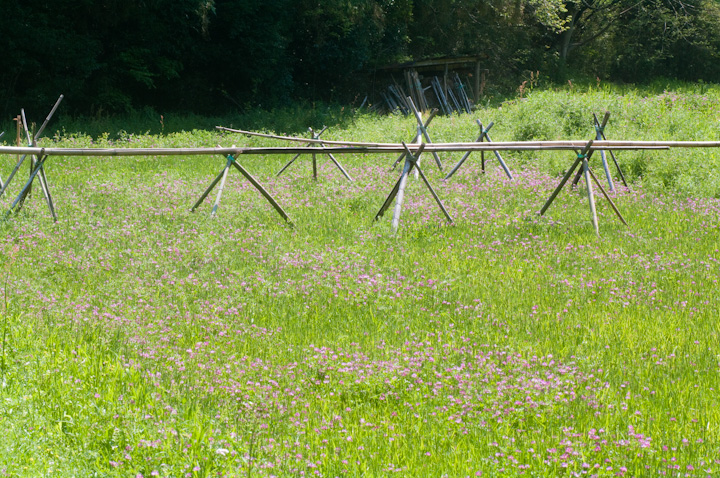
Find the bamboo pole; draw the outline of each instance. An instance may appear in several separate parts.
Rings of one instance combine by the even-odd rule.
[[[286,221],[292,225],[292,222],[282,208],[260,183],[246,170],[242,166],[237,163],[237,158],[232,155],[227,155],[227,163],[225,167],[216,177],[191,209],[191,213],[202,203],[216,185],[222,180],[224,184],[224,179],[230,166],[234,167],[260,192],[273,207]],[[219,195],[215,205],[219,205]],[[214,206],[213,210],[217,209]]]
[[[587,157],[583,155],[582,162],[582,171],[583,169],[588,194],[588,198],[591,214],[591,220],[596,233],[599,237],[599,226],[593,190],[592,186],[592,182],[589,173],[589,165]]]
[[[406,153],[403,151],[394,163],[390,170],[391,171],[395,170],[395,169],[400,162],[406,157]],[[421,132],[419,127],[416,128],[416,133],[412,140],[411,139],[411,143],[417,143],[419,139],[421,136]]]
[[[23,154],[19,161],[18,161],[8,177],[7,181],[6,182],[2,187],[0,190],[0,198],[4,194],[7,188],[24,161],[27,156],[27,154]]]
[[[227,168],[224,168],[215,178],[192,207],[191,206],[190,212],[194,212],[202,203],[207,197],[217,184],[222,178],[225,174]],[[230,161],[228,157],[228,162]]]
[[[401,175],[373,220],[377,221],[381,217],[382,217],[390,205],[397,195],[401,184],[406,177],[406,168],[408,174],[412,166],[406,159],[404,166],[403,171]],[[422,143],[416,154],[422,153],[424,143]],[[405,157],[407,158],[407,154]]]
[[[18,206],[18,210],[14,212],[19,212],[21,209],[32,183],[36,176],[39,172],[42,165],[49,156],[40,154],[39,157],[41,158],[36,166],[33,170],[28,180],[6,214],[5,216],[6,218],[12,213],[16,206]]]
[[[620,177],[625,187],[629,187],[622,171],[615,156],[613,151],[609,149],[610,156],[614,163]],[[605,140],[607,139],[604,133],[604,128],[600,130],[600,139]],[[595,119],[596,126],[598,123],[596,117]]]
[[[408,148],[406,152],[404,167],[400,177],[387,197],[374,219],[376,221],[382,216],[389,207],[393,200],[396,200],[392,222],[393,231],[397,232],[399,225],[399,221],[406,184],[410,172],[414,169],[422,180],[448,221],[453,224],[452,218],[424,173],[420,165],[419,157],[424,148],[422,146],[426,143],[421,143],[417,153],[413,154]]]
[[[53,108],[51,112],[47,117],[40,131],[31,138],[30,132],[26,122],[24,111],[22,109],[22,114],[23,126],[27,142],[29,146],[37,146],[37,138],[44,128],[59,104],[62,98],[62,94],[61,97]],[[38,176],[45,199],[51,211],[54,209],[51,204],[51,199],[49,199],[49,192],[46,184],[44,180],[44,168]],[[33,156],[31,164],[34,166],[37,162],[38,158]],[[31,197],[32,185],[28,191],[28,197]],[[57,219],[53,212],[54,219],[57,220]]]
[[[312,153],[312,162],[313,174],[313,178],[316,182],[317,180],[317,163],[316,154],[314,153]]]
[[[312,156],[313,178],[316,182],[318,177],[317,174],[317,162],[316,153],[312,152]],[[308,128],[312,135],[313,139],[317,140],[327,129],[327,126],[324,126],[320,132],[316,133],[312,127]]]
[[[47,178],[43,167],[41,167],[39,174],[39,178],[43,186],[46,193],[46,201],[49,209],[53,218],[54,222],[57,222],[58,220],[53,201],[52,197],[47,180]]]
[[[33,138],[33,142],[36,142],[39,137],[40,136],[58,108],[65,96],[61,94],[49,113],[46,117],[43,123],[36,133]]]
[[[415,163],[415,168],[418,172],[423,181],[438,205],[449,222],[452,223],[454,222],[452,218],[444,206],[442,202],[424,174],[421,168],[418,159]]]
[[[413,113],[415,117],[419,128],[426,140],[428,144],[432,144],[432,140],[431,140],[426,128],[425,129],[424,124],[419,112],[415,105],[411,101],[409,97],[408,99]],[[442,164],[440,159],[436,152],[432,152],[433,156],[439,169],[442,171]],[[404,150],[407,150],[407,146],[403,143]]]
[[[594,149],[660,149],[676,147],[720,147],[720,142],[704,141],[611,141],[605,140],[601,141],[596,141]],[[326,145],[333,145],[353,147],[379,147],[394,146],[402,150],[398,143],[379,143],[344,141],[316,140],[306,138],[282,136],[216,126],[218,130],[279,140],[309,143],[318,143]],[[519,145],[518,150],[531,149],[522,146],[545,145],[572,146],[558,149],[576,149],[585,145],[585,140],[576,141],[533,141],[511,142],[495,142],[500,150],[514,149],[511,145]],[[459,149],[437,149],[449,145],[470,145],[474,143],[452,142],[454,143],[433,143],[428,150],[445,151],[456,151]],[[489,150],[493,148],[488,147],[483,149]]]
[[[433,108],[430,113],[429,117],[424,121],[424,127],[427,129],[432,121],[438,113],[438,109]],[[394,163],[391,169],[392,170],[396,169],[397,164],[399,164],[405,156],[406,153],[403,151],[398,158]],[[417,143],[421,133],[417,128],[415,137],[411,141],[411,143]]]
[[[498,152],[497,150],[493,150],[494,155],[495,155],[504,171],[508,177],[508,178],[512,180],[514,179],[508,167],[501,156]],[[490,144],[492,141],[488,133],[490,126],[488,126],[488,127],[485,131],[485,137]]]
[[[276,177],[279,177],[295,160],[300,157],[302,153],[298,153],[276,174]]]
[[[260,192],[279,214],[291,225],[293,224],[289,217],[282,208],[275,200],[255,178],[246,170],[234,160],[232,164],[254,187],[260,191]]]
[[[22,126],[25,132],[28,137],[28,146],[37,146],[32,144],[29,138],[29,131],[25,113],[24,109],[21,109]],[[26,198],[32,198],[32,181],[30,181],[27,189],[21,200],[19,209],[21,209],[23,204]],[[29,164],[29,173],[30,177],[34,178],[35,176],[33,173],[36,165],[36,161],[37,161],[35,156],[31,156],[31,160]]]
[[[417,129],[416,142],[421,144],[422,140],[421,129],[418,125]],[[418,180],[419,176],[419,169],[416,167],[411,167],[412,171],[414,168],[414,179]],[[415,160],[411,166],[419,166],[419,154],[415,154]],[[408,158],[412,161],[413,158],[408,156],[408,151],[410,151],[406,148],[406,158]]]
[[[211,212],[211,217],[215,216],[220,204],[221,199],[232,160],[228,159],[221,178],[216,199]]]
[[[544,214],[562,189],[578,165],[580,164],[581,160],[579,157],[568,170],[562,179],[560,183],[553,192],[550,197],[539,211],[539,215],[544,215]]]
[[[399,221],[406,184],[409,173],[412,168],[412,163],[411,158],[415,159],[410,152],[406,157],[404,168],[400,178],[395,200],[395,206],[391,223],[393,231],[397,232],[399,225]]]
[[[446,180],[453,176],[459,169],[472,153],[472,151],[467,151],[449,173],[445,176],[444,180]],[[484,139],[484,135],[483,130],[481,122],[480,125],[481,133],[474,142],[480,142]],[[483,156],[482,169],[484,173],[484,158]],[[485,153],[481,151],[481,155]]]
[[[610,203],[611,207],[622,223],[626,226],[628,226],[628,224],[622,215],[619,210],[609,196],[595,176],[591,168],[588,169],[589,173],[591,177],[594,181],[608,202]]]
[[[592,147],[594,140],[590,140],[585,146],[580,153],[577,153],[577,158],[571,167],[562,179],[560,183],[554,191],[541,209],[539,213],[542,217],[564,186],[571,176],[575,169],[582,161],[587,155],[592,153],[591,147]]]
[[[399,179],[398,179],[378,212],[374,217],[374,221],[378,221],[380,217],[382,217],[391,204],[393,199],[396,197],[399,187],[401,181],[403,176],[401,175]]]
[[[476,142],[483,142],[485,138],[490,144],[492,141],[489,135],[489,131],[495,123],[492,122],[485,128],[479,120],[475,120],[481,131],[481,133]],[[504,171],[510,180],[514,179],[509,169],[501,156],[497,151],[493,150],[494,153]],[[456,172],[473,151],[467,151],[465,155],[461,159],[453,169],[444,179],[447,180]],[[484,151],[481,151],[481,166],[483,174],[485,171],[485,162]]]
[[[332,154],[328,153],[328,155],[332,161],[335,165],[341,172],[346,178],[347,180],[352,182],[352,179],[347,172],[342,166],[339,162]],[[324,148],[324,146],[321,147]]]
[[[18,154],[37,155],[41,153],[51,156],[114,157],[145,156],[181,156],[227,154],[263,155],[306,154],[318,150],[311,147],[270,147],[174,148],[52,148],[0,146],[0,154]],[[441,143],[427,144],[426,150],[435,152],[482,151],[567,151],[576,150],[584,146],[585,141],[574,141],[536,141],[514,142],[472,143]],[[592,150],[664,150],[672,148],[720,148],[720,142],[702,141],[601,141],[593,144]],[[402,144],[392,143],[378,143],[376,144],[337,146],[326,146],[324,153],[343,154],[384,153],[404,151]],[[410,151],[417,151],[417,144],[407,144]]]
[[[13,119],[16,123],[16,136],[15,145],[19,147],[22,143],[21,138],[21,134],[22,130],[21,125],[22,118],[19,114]],[[17,159],[16,163],[20,163],[20,155],[17,155]]]
[[[606,111],[604,116],[602,122],[599,122],[596,114],[593,113],[594,124],[596,131],[596,140],[601,140],[603,131],[606,126],[610,116],[610,112]],[[601,151],[601,160],[606,177],[609,187],[610,192],[615,190],[615,189],[608,165],[605,151]]]

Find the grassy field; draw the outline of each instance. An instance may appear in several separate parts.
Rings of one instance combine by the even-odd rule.
[[[274,176],[289,158],[278,156],[241,157],[240,161],[268,188],[296,224],[290,228],[241,176],[232,171],[216,218],[209,217],[214,194],[194,214],[188,210],[225,163],[222,157],[52,158],[46,168],[60,220],[53,224],[38,188],[23,210],[0,224],[0,367],[0,476],[117,477],[356,476],[720,476],[720,293],[720,182],[718,153],[709,149],[621,153],[617,155],[632,183],[612,195],[630,226],[621,225],[607,204],[599,201],[600,238],[591,227],[584,188],[563,191],[544,218],[536,214],[574,158],[573,153],[505,153],[516,179],[508,180],[494,161],[483,175],[475,153],[449,182],[424,158],[425,170],[456,222],[449,226],[420,181],[409,181],[398,235],[391,230],[389,214],[377,223],[372,220],[400,173],[389,171],[395,156],[337,156],[355,181],[348,183],[325,157],[315,182],[308,157],[300,158],[282,177]],[[720,89],[708,84],[663,91],[592,87],[540,92],[465,116],[435,119],[430,129],[434,142],[472,140],[478,135],[474,119],[495,123],[493,140],[592,138],[592,114],[611,110],[610,139],[720,139]],[[41,144],[48,146],[193,146],[278,144],[205,130],[159,134],[134,134],[113,130],[96,137],[64,129]],[[414,120],[400,117],[378,118],[360,114],[341,117],[323,137],[375,141],[409,140],[414,133]],[[256,130],[293,131],[269,117],[246,119]],[[6,178],[16,158],[2,156],[0,174]],[[1,205],[7,209],[20,186],[16,181]],[[460,158],[443,154],[446,169]],[[236,117],[225,126],[247,127]]]

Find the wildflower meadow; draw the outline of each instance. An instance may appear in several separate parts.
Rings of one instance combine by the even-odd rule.
[[[231,170],[216,217],[210,216],[214,193],[193,213],[189,209],[226,162],[222,157],[51,158],[45,167],[60,221],[53,223],[38,186],[22,211],[0,222],[0,477],[309,477],[720,476],[720,150],[618,151],[630,187],[618,181],[611,196],[630,225],[622,226],[607,203],[599,199],[600,237],[592,229],[584,184],[563,191],[543,217],[538,212],[576,156],[571,152],[502,152],[516,179],[510,181],[489,154],[484,175],[475,152],[447,182],[428,154],[423,168],[455,222],[449,225],[421,181],[410,179],[397,234],[388,216],[372,221],[400,173],[390,168],[396,157],[385,155],[337,155],[354,181],[347,181],[326,157],[320,156],[317,182],[307,155],[276,177],[289,156],[240,156],[238,160],[272,193],[294,222],[288,225],[238,172]],[[470,141],[479,134],[474,120],[494,121],[493,140],[592,139],[592,113],[613,113],[606,133],[610,139],[720,140],[720,88],[705,86],[650,90],[580,88],[529,92],[526,98],[481,108],[472,115],[436,118],[429,129],[434,141]],[[68,147],[283,145],[274,140],[221,133],[208,128],[160,134],[112,131],[100,136],[60,128],[41,144]],[[331,124],[324,139],[406,142],[415,134],[415,119],[356,114]],[[6,179],[17,158],[1,156],[0,173]],[[19,180],[1,200],[4,215],[19,187]],[[446,171],[463,155],[441,154]],[[268,122],[266,131],[290,132]],[[591,163],[600,179],[599,157]]]

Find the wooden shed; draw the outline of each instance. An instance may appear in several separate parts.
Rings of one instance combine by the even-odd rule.
[[[381,85],[380,96],[388,109],[406,111],[405,98],[411,97],[416,106],[423,111],[437,107],[442,113],[449,114],[453,112],[470,112],[473,104],[477,104],[482,96],[485,88],[488,70],[483,68],[483,63],[487,59],[482,56],[455,56],[426,59],[381,67],[376,70],[376,84]]]

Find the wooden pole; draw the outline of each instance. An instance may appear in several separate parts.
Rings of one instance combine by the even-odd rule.
[[[608,150],[613,161],[615,165],[619,175],[625,187],[629,188],[629,187],[622,171],[619,165],[614,153],[612,149]],[[605,139],[604,135],[603,134],[603,139]]]
[[[399,220],[402,208],[403,199],[409,173],[414,169],[423,181],[448,221],[453,224],[453,220],[434,189],[425,175],[420,165],[419,157],[423,150],[424,143],[421,143],[417,153],[413,154],[408,148],[406,152],[404,167],[400,177],[396,183],[380,209],[373,220],[377,221],[389,207],[393,200],[396,200],[395,205],[392,222],[393,231],[397,232],[399,225]]]
[[[58,221],[52,197],[44,168],[44,163],[48,156],[44,154],[44,148],[37,148],[37,140],[42,133],[59,106],[63,98],[61,94],[38,131],[32,136],[29,129],[24,109],[21,109],[21,114],[14,119],[17,121],[16,143],[18,145],[22,142],[21,138],[23,130],[29,148],[39,151],[38,153],[30,153],[31,157],[30,166],[30,174],[28,182],[16,200],[11,207],[11,212],[17,205],[17,211],[21,210],[25,200],[31,196],[32,192],[32,183],[37,176],[48,207],[55,222]],[[18,157],[16,165],[8,179],[7,183],[3,184],[0,179],[0,196],[2,196],[10,182],[19,169],[26,157],[28,153],[24,153],[22,157]]]
[[[220,172],[206,189],[196,203],[191,207],[190,212],[194,212],[196,208],[200,206],[214,188],[223,177],[226,173],[227,167],[226,167]],[[230,161],[228,157],[228,164]]]
[[[374,221],[380,220],[378,219],[383,216],[386,211],[389,207],[393,200],[396,196],[399,188],[400,183],[403,177],[402,174],[399,179],[398,179],[378,212],[374,218]]]
[[[424,127],[427,129],[434,118],[438,114],[438,109],[433,108],[430,113],[429,117],[427,119],[424,123]],[[397,165],[404,158],[406,153],[403,151],[398,158],[394,163],[391,169],[391,171],[395,169]],[[420,132],[416,130],[416,135],[411,141],[411,143],[417,143],[420,136]]]
[[[32,183],[39,172],[42,165],[49,156],[45,155],[41,153],[40,158],[37,163],[28,180],[16,199],[15,199],[5,217],[9,216],[12,213],[16,206],[18,206],[16,213],[20,211],[25,200]]]
[[[567,172],[563,178],[560,183],[554,191],[541,209],[539,213],[542,217],[564,186],[578,165],[581,164],[582,160],[588,154],[593,143],[593,140],[590,140],[581,152],[577,154],[577,158],[571,167]]]
[[[599,237],[599,227],[594,196],[591,179],[589,173],[589,165],[587,157],[582,157],[582,168],[584,173],[586,185],[587,186],[588,198],[591,214],[591,219],[596,233]]]
[[[15,122],[16,120],[16,139],[15,144],[19,147],[22,143],[21,139],[22,125],[22,117],[18,114],[14,119]],[[16,163],[20,163],[20,155],[18,154],[16,159],[17,159]]]
[[[394,163],[390,171],[393,171],[401,161],[405,158],[406,154],[404,151],[403,151]],[[417,143],[421,136],[420,128],[416,128],[416,133],[412,140],[411,139],[411,143]]]
[[[418,99],[417,106],[420,110],[424,112],[428,109],[423,88],[418,74],[416,70],[412,70],[412,76],[416,90],[417,90]]]
[[[58,108],[64,97],[65,96],[61,94],[49,113],[41,126],[36,133],[33,138],[33,142],[36,142],[39,137],[42,133],[52,117]]]
[[[215,202],[211,211],[211,217],[214,217],[219,207],[223,191],[225,186],[226,180],[230,168],[231,162],[229,158],[223,171],[222,177],[219,185],[218,190],[217,196]]]
[[[346,178],[347,180],[352,182],[352,179],[347,172],[332,154],[328,153],[328,155],[335,165],[341,172]]]
[[[460,160],[446,176],[444,179],[445,181],[455,174],[459,169],[472,153],[472,151],[467,151]],[[482,123],[479,123],[481,131],[481,133],[475,141],[476,142],[481,142],[484,137]],[[482,167],[484,173],[484,152],[481,151],[482,157]]]
[[[498,160],[501,166],[508,177],[510,180],[514,179],[509,169],[501,156],[497,150],[493,150],[493,152]],[[488,130],[489,130],[491,125],[486,129],[485,134],[485,138],[489,141],[487,142],[492,142],[492,141],[487,131]]]
[[[16,164],[14,168],[8,178],[6,182],[0,191],[0,196],[2,196],[5,192],[7,188],[24,161],[28,154],[24,154]]]
[[[588,170],[591,177],[611,206],[615,213],[623,224],[628,227],[628,224],[623,217],[619,210],[609,196],[595,176],[591,168],[588,169]]]
[[[476,121],[481,131],[480,137],[475,142],[483,142],[485,138],[489,142],[493,142],[489,136],[489,131],[495,123],[491,122],[485,129],[479,119]],[[514,179],[509,169],[501,156],[497,151],[493,151],[501,166],[510,180]],[[444,178],[446,180],[454,174],[470,155],[472,151],[468,151],[448,175]],[[485,171],[485,162],[484,151],[481,151],[481,165],[483,174]]]
[[[253,176],[240,165],[237,162],[236,157],[232,155],[228,155],[226,165],[220,173],[216,177],[191,209],[192,213],[200,205],[218,183],[222,180],[224,184],[224,179],[230,166],[234,167],[260,192],[273,207],[288,223],[292,224],[288,216],[285,212],[269,193],[265,189]],[[220,195],[219,193],[215,205],[213,208],[213,213],[219,204]]]
[[[23,109],[22,114],[23,126],[27,142],[29,146],[36,147],[37,145],[37,139],[36,139],[41,131],[31,137],[31,135],[26,122]],[[53,210],[49,196],[49,192],[46,184],[44,180],[45,174],[44,175],[44,168],[40,173],[38,177],[45,198],[52,213]],[[51,117],[53,112],[56,110],[62,98],[62,95],[46,119],[42,127],[43,129]],[[33,155],[32,160],[33,167],[36,163],[38,158]],[[28,192],[28,197],[31,197],[32,184]]]
[[[348,181],[353,181],[349,175],[332,153],[327,153],[327,155]],[[313,135],[313,139],[318,140],[321,134],[322,134],[326,131],[328,127],[324,126],[322,130],[317,134],[310,128]],[[317,168],[315,160],[315,154],[313,154],[313,165],[314,177],[317,181]],[[320,149],[325,149],[324,145],[320,143]]]
[[[256,181],[254,177],[239,164],[235,161],[235,157],[232,164],[252,185],[259,191],[273,207],[285,220],[287,222],[292,225],[292,222],[288,216],[282,208],[268,192],[264,188],[260,183]]]
[[[41,165],[39,173],[39,178],[45,194],[47,204],[53,218],[54,222],[57,222],[58,220],[53,201],[50,191],[45,172],[43,167]]]
[[[602,140],[602,134],[606,126],[610,116],[610,112],[606,111],[604,116],[602,122],[599,122],[596,114],[593,112],[594,124],[596,131],[596,140]],[[605,151],[601,151],[601,160],[606,177],[608,182],[610,192],[615,190],[611,174],[610,173],[608,165]]]
[[[491,150],[574,150],[585,146],[585,141],[529,141],[495,142],[493,148],[489,145],[476,147],[476,143],[438,143],[428,144],[427,150],[442,151]],[[649,149],[667,149],[676,147],[699,148],[709,148],[720,147],[720,142],[707,141],[612,141],[603,140],[595,143],[593,149],[608,150],[617,149],[626,150]],[[315,143],[327,146],[338,146],[372,148],[389,148],[404,151],[400,143],[376,143],[345,141],[319,140],[297,137],[280,136],[216,126],[217,130],[273,139],[305,143]],[[152,149],[149,151],[156,151],[160,149]],[[204,154],[194,152],[191,154]],[[438,111],[434,109],[435,115]]]
[[[42,151],[49,156],[117,157],[140,156],[185,156],[218,154],[222,155],[233,154],[260,155],[310,154],[318,149],[311,147],[264,147],[180,148],[52,148],[0,146],[0,154],[29,154],[38,155]],[[447,143],[427,144],[426,151],[439,152],[480,151],[569,151],[584,147],[585,141],[532,141],[477,143]],[[672,148],[720,148],[720,142],[688,142],[612,141],[602,141],[594,144],[592,150],[612,149],[617,150],[664,150]],[[402,152],[402,144],[388,143],[357,145],[328,142],[323,153],[342,154],[362,154],[375,153],[382,154]],[[407,144],[411,151],[417,151],[417,144]]]
[[[449,222],[453,224],[453,220],[435,191],[430,184],[423,172],[417,159],[415,163],[415,168],[419,173],[420,176],[423,180],[426,186]]]
[[[302,153],[298,153],[276,174],[276,177],[278,177],[294,162],[297,158],[301,156]]]
[[[376,221],[381,217],[382,217],[392,202],[396,197],[399,191],[400,187],[404,180],[406,180],[407,175],[412,167],[412,163],[406,159],[402,173],[398,180],[384,202],[374,219]],[[422,143],[417,151],[420,153],[424,150],[424,143]]]
[[[28,146],[33,146],[29,139],[29,130],[26,118],[24,109],[21,109],[22,126],[28,137]],[[20,210],[23,203],[26,198],[32,198],[32,181],[29,182],[28,187],[25,196],[24,194],[20,203]],[[30,177],[34,177],[33,172],[35,168],[36,164],[36,157],[31,155],[31,160],[29,166],[29,171]]]
[[[408,98],[413,113],[416,119],[417,124],[421,131],[427,142],[427,143],[432,144],[432,140],[430,138],[426,128],[425,127],[419,112],[415,105],[410,98]],[[442,171],[442,164],[440,159],[436,152],[432,152],[433,156],[439,169]],[[407,151],[407,147],[404,142],[403,145]]]
[[[609,152],[612,159],[614,163],[618,173],[625,187],[629,187],[622,171],[615,156],[613,151],[610,148]],[[599,139],[605,140],[607,139],[604,133],[604,127],[599,130]],[[596,127],[599,124],[596,116],[594,115]]]
[[[407,150],[405,165],[402,172],[395,200],[395,206],[392,221],[392,227],[395,232],[397,232],[399,225],[399,221],[405,189],[407,182],[407,178],[415,160],[420,154],[422,150],[414,156]]]
[[[317,162],[316,153],[312,153],[313,178],[316,182],[318,178],[317,173]],[[313,139],[317,140],[322,133],[327,129],[327,126],[324,126],[322,130],[318,133],[316,133],[313,129],[312,127],[308,128],[309,131],[312,135]]]
[[[317,164],[316,155],[314,152],[312,155],[313,179],[316,181],[317,181]]]

